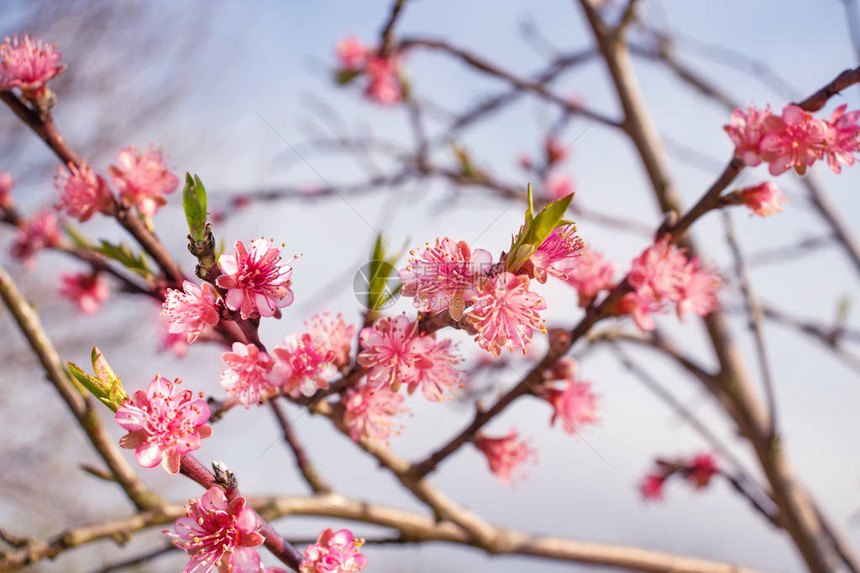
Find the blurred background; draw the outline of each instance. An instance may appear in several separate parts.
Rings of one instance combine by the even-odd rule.
[[[373,138],[407,150],[414,144],[406,106],[382,107],[363,99],[356,86],[336,87],[334,45],[348,34],[375,46],[390,7],[388,1],[132,2],[6,0],[0,6],[2,35],[26,32],[56,42],[69,69],[51,85],[59,97],[54,116],[67,141],[98,170],[103,172],[125,145],[163,147],[176,174],[197,173],[210,191],[210,210],[226,215],[214,231],[227,244],[264,235],[286,244],[285,254],[303,254],[293,265],[295,301],[280,321],[263,321],[262,338],[274,345],[317,311],[339,311],[358,324],[363,308],[352,291],[353,275],[368,258],[379,230],[395,250],[447,236],[499,254],[520,226],[524,204],[484,189],[431,177],[361,187],[362,183],[394,173],[400,164],[392,154],[325,144],[339,138]],[[603,347],[577,346],[581,374],[600,393],[600,421],[577,438],[549,426],[550,408],[537,400],[523,401],[495,421],[489,431],[500,434],[515,425],[540,453],[526,480],[509,488],[498,483],[474,448],[463,448],[431,478],[448,495],[497,524],[582,540],[634,545],[788,572],[803,568],[787,536],[762,519],[722,481],[701,492],[670,482],[663,502],[644,503],[636,486],[658,456],[689,455],[708,446]],[[644,0],[632,41],[649,48],[655,30],[673,36],[676,58],[709,79],[740,105],[771,103],[775,109],[811,93],[859,60],[849,24],[858,6],[847,0],[686,2],[682,0]],[[0,461],[0,525],[16,534],[44,538],[76,524],[129,514],[121,491],[79,470],[94,459],[3,308],[0,312]],[[559,111],[527,94],[457,134],[457,142],[492,176],[524,191],[530,177],[516,163],[522,153],[539,156],[544,135],[555,128],[572,155],[560,171],[574,180],[577,207],[629,220],[626,230],[585,218],[577,221],[583,239],[624,268],[647,244],[661,217],[635,152],[622,134],[578,117],[560,122]],[[797,330],[772,321],[765,326],[786,448],[800,478],[855,545],[860,544],[860,461],[856,447],[860,390],[857,364]],[[84,317],[57,295],[59,273],[78,268],[60,254],[42,253],[37,270],[27,272],[7,255],[14,230],[1,228],[4,262],[34,300],[64,360],[86,364],[92,345],[100,346],[130,391],[143,387],[156,373],[185,379],[193,388],[220,397],[221,348],[196,344],[183,359],[160,349],[159,307],[118,291],[95,317]],[[860,275],[831,239],[797,177],[787,173],[778,182],[791,201],[784,213],[765,220],[732,213],[758,292],[766,304],[801,319],[831,326],[842,300],[857,305]],[[541,70],[556,54],[588,49],[593,41],[578,5],[564,0],[410,1],[395,35],[439,37],[526,78]],[[733,152],[723,129],[730,111],[685,85],[661,63],[643,54],[633,59],[642,89],[669,152],[673,177],[687,207],[703,193]],[[199,452],[201,460],[221,459],[237,473],[245,494],[306,494],[269,410],[233,410]],[[445,135],[452,116],[509,88],[504,82],[478,74],[442,53],[407,52],[403,64],[430,138]],[[322,474],[345,495],[423,512],[423,508],[327,422],[293,409],[289,413]],[[366,547],[371,571],[587,571],[587,567],[485,555],[475,550],[430,544]],[[26,215],[55,202],[56,158],[5,108],[0,111],[0,168],[16,176],[15,198]],[[467,399],[432,405],[416,394],[392,449],[410,459],[421,458],[465,425],[473,410]],[[704,390],[672,364],[643,350],[629,352],[754,467],[758,467]],[[611,117],[619,117],[617,101],[599,56],[558,76],[551,88]],[[91,572],[166,541],[157,530],[136,536],[125,548],[103,542],[33,566],[34,571]],[[851,228],[860,226],[860,170],[848,168],[838,177],[821,164],[811,170]],[[190,272],[194,261],[185,248],[185,226],[177,193],[154,221],[159,235]],[[706,262],[733,276],[719,216],[711,215],[694,227]],[[715,364],[701,326],[666,315],[658,323],[705,365]],[[549,326],[571,327],[581,315],[572,288],[546,284]],[[490,396],[525,373],[528,359],[517,359],[470,382],[470,389]],[[154,470],[140,472],[145,481],[174,502],[199,494],[195,484]],[[756,363],[740,301],[730,280],[722,299],[754,374]],[[332,521],[294,517],[276,524],[285,535],[307,540]],[[235,207],[234,197],[275,189],[291,190],[288,200]],[[89,237],[122,238],[121,230],[98,218],[82,226]],[[139,570],[180,570],[186,557],[171,552]],[[854,87],[832,100],[820,118],[842,103],[860,108],[860,91]],[[438,165],[457,167],[456,156],[446,144],[430,154]],[[769,179],[764,167],[745,170],[741,185]],[[477,362],[479,348],[460,336],[468,366]],[[846,329],[860,329],[860,310],[848,308]],[[352,523],[356,536],[374,536],[375,528]],[[412,312],[411,301],[402,299],[389,313]]]

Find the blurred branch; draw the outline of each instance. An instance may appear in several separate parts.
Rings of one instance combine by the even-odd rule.
[[[637,548],[531,535],[520,531],[497,527],[492,528],[499,542],[490,548],[483,547],[463,531],[451,523],[439,522],[432,517],[390,508],[332,494],[302,498],[282,496],[252,497],[247,500],[265,520],[273,520],[287,516],[316,516],[343,519],[388,527],[399,531],[404,542],[443,541],[480,548],[492,554],[523,555],[558,561],[596,565],[644,572],[665,573],[757,573],[751,568]],[[166,525],[185,515],[184,505],[170,504],[159,512],[144,512],[122,519],[82,526],[68,530],[46,541],[33,542],[30,548],[0,552],[0,571],[11,571],[24,564],[31,564],[43,559],[56,557],[64,551],[103,539],[124,539],[143,529]]]
[[[402,13],[406,0],[395,0],[391,6],[389,17],[380,34],[380,44],[379,55],[382,57],[388,56],[393,47],[393,34],[395,26]]]
[[[293,452],[296,464],[300,472],[311,489],[314,494],[324,494],[332,492],[332,488],[323,480],[310,460],[303,446],[299,440],[291,424],[279,404],[277,399],[271,399],[269,403],[281,428],[285,441]]]
[[[34,308],[29,305],[5,269],[0,266],[0,295],[32,350],[40,362],[47,377],[74,416],[94,448],[108,467],[116,480],[137,509],[144,510],[160,507],[164,503],[157,494],[147,488],[124,458],[101,424],[92,399],[82,395],[69,379],[57,353],[46,333]]]

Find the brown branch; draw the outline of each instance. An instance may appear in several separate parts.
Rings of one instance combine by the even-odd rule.
[[[282,430],[285,441],[292,451],[294,455],[296,464],[300,472],[311,489],[316,494],[324,494],[331,493],[333,490],[323,479],[319,474],[307,455],[306,451],[296,435],[294,429],[279,405],[277,399],[273,399],[269,403]]]
[[[418,47],[444,52],[454,56],[471,67],[486,74],[499,78],[520,89],[531,92],[559,106],[573,114],[577,114],[607,126],[618,127],[618,122],[608,117],[551,93],[544,84],[518,77],[484,60],[478,56],[464,50],[455,47],[442,40],[423,38],[406,38],[399,43],[399,49]]]
[[[136,508],[143,510],[160,507],[164,503],[157,494],[147,488],[134,472],[101,424],[98,417],[95,404],[91,398],[85,398],[70,381],[54,347],[44,330],[37,313],[27,302],[5,269],[0,266],[0,295],[14,318],[20,330],[27,340],[33,352],[39,360],[48,379],[57,391],[87,436],[92,445],[110,470],[115,480],[123,489]]]
[[[407,0],[395,0],[390,10],[389,16],[380,33],[380,44],[379,55],[382,57],[388,56],[392,49],[394,40],[393,35],[394,29],[399,17],[402,15],[402,10]]]
[[[302,498],[278,496],[248,498],[249,503],[262,516],[269,520],[290,516],[314,516],[336,518],[388,527],[399,531],[405,542],[441,541],[477,547],[492,554],[523,555],[564,562],[582,563],[635,571],[661,573],[757,573],[753,569],[701,559],[630,547],[537,536],[511,529],[492,527],[500,543],[488,549],[477,544],[462,530],[450,522],[440,522],[431,517],[350,499],[337,495],[327,495]],[[161,512],[144,512],[125,518],[70,529],[44,542],[34,542],[29,548],[0,552],[0,572],[12,571],[21,566],[57,556],[67,550],[100,540],[126,538],[144,529],[168,524],[185,515],[183,504],[167,505]]]

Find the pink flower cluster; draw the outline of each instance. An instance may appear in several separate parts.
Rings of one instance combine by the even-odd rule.
[[[551,371],[546,374],[548,383],[561,382],[564,387],[548,386],[542,389],[542,395],[552,406],[554,411],[550,422],[552,426],[560,418],[561,426],[564,431],[571,434],[578,434],[582,426],[597,423],[597,396],[592,392],[591,382],[579,381],[575,379],[577,368],[575,359],[564,357],[559,360]]]
[[[475,339],[482,348],[497,356],[506,345],[511,352],[515,347],[525,352],[535,329],[545,332],[544,320],[540,317],[540,311],[546,309],[546,303],[543,297],[529,289],[530,279],[524,275],[515,275],[509,272],[503,272],[493,277],[482,278],[477,282],[476,294],[473,301],[473,309],[467,316],[468,321],[475,327],[478,333]]]
[[[638,326],[644,330],[652,330],[656,327],[650,315],[662,309],[667,301],[675,302],[678,318],[684,320],[688,312],[704,317],[718,306],[717,290],[720,283],[720,277],[713,272],[701,269],[697,259],[688,261],[684,253],[669,243],[668,238],[663,238],[647,249],[633,262],[628,280],[634,292],[626,294],[615,310],[616,314],[629,314],[633,316]]]
[[[401,101],[404,96],[404,85],[400,74],[400,54],[392,54],[384,57],[366,46],[355,38],[350,36],[339,41],[336,47],[336,53],[339,61],[341,73],[345,73],[366,76],[368,81],[365,90],[365,95],[371,100],[383,105],[390,105]]]
[[[61,276],[61,285],[58,293],[76,304],[80,312],[90,315],[96,313],[109,297],[110,289],[108,284],[99,273],[83,272],[79,273],[66,273]]]
[[[531,275],[540,283],[546,283],[547,275],[551,275],[562,280],[567,280],[578,265],[580,253],[584,246],[581,239],[576,233],[576,226],[571,224],[555,228],[531,256],[529,260],[531,264],[529,270]]]
[[[242,319],[247,319],[253,315],[258,315],[263,317],[280,316],[280,308],[288,306],[293,302],[293,294],[289,287],[291,286],[292,268],[289,263],[282,260],[280,250],[263,237],[252,241],[248,250],[240,240],[235,243],[233,255],[224,254],[219,257],[218,264],[223,274],[216,279],[216,285],[227,290],[225,302],[229,310],[240,311]]]
[[[254,403],[258,403],[274,394],[278,385],[273,375],[274,361],[269,355],[262,351],[254,344],[243,344],[235,341],[232,346],[232,352],[222,353],[222,361],[228,366],[220,375],[219,382],[228,394],[235,397],[247,408]]]
[[[657,460],[657,468],[644,477],[639,486],[643,499],[650,500],[659,500],[663,498],[665,483],[674,475],[682,477],[697,490],[707,487],[714,476],[721,472],[715,459],[711,454],[703,453],[686,460],[670,461]]]
[[[337,369],[349,363],[349,347],[356,327],[345,323],[339,313],[336,318],[326,314],[314,315],[309,322],[310,332],[286,337],[283,344],[275,347],[273,351],[274,359],[253,344],[234,343],[232,351],[221,356],[228,368],[221,374],[221,384],[228,393],[238,398],[247,408],[250,404],[260,402],[280,391],[295,396],[302,394],[310,396],[319,388],[327,388],[329,380],[337,373]]]
[[[576,266],[567,273],[565,281],[577,290],[580,307],[586,307],[592,304],[600,292],[613,288],[615,284],[612,279],[615,273],[615,264],[609,260],[605,260],[603,254],[585,246],[579,253]]]
[[[161,464],[172,475],[179,471],[181,455],[199,448],[201,440],[211,435],[211,427],[207,425],[210,415],[210,410],[205,400],[195,398],[190,390],[175,391],[181,380],[170,381],[157,375],[144,390],[137,391],[116,410],[116,422],[128,432],[120,441],[122,448],[135,449],[135,459],[140,466],[149,468]]]
[[[61,54],[53,43],[45,43],[40,39],[35,41],[26,33],[20,41],[17,35],[11,39],[7,37],[0,47],[0,89],[7,90],[14,88],[19,88],[25,98],[32,99],[38,96],[45,87],[46,83],[56,77],[64,70],[66,66],[58,63]]]
[[[521,471],[517,476],[512,475],[525,463],[536,459],[536,451],[530,447],[525,441],[519,439],[516,429],[512,429],[506,436],[493,438],[479,433],[474,440],[475,446],[485,455],[490,471],[497,476],[501,483],[507,484],[524,476]]]
[[[109,170],[115,186],[126,204],[135,206],[142,214],[151,217],[155,215],[159,207],[166,203],[164,195],[174,192],[179,184],[179,179],[167,169],[163,152],[159,149],[151,149],[140,151],[134,146],[130,146],[119,151],[117,166],[110,166]]]
[[[400,270],[400,277],[403,282],[402,295],[415,298],[414,305],[420,312],[435,312],[449,309],[452,316],[457,319],[462,318],[464,308],[474,299],[476,282],[490,270],[492,263],[492,256],[488,251],[481,249],[471,250],[465,241],[455,242],[447,238],[436,239],[435,245],[426,244],[426,248],[420,254],[410,250],[411,257],[404,269]]]
[[[420,386],[426,399],[433,401],[443,401],[447,392],[462,385],[462,373],[454,366],[461,361],[454,353],[454,348],[450,341],[436,342],[434,335],[422,335],[418,330],[418,322],[412,322],[405,316],[379,318],[373,326],[362,329],[359,335],[361,350],[357,358],[359,365],[370,370],[366,384],[373,389],[388,387],[395,393],[404,384],[410,393]]]
[[[747,165],[756,166],[763,162],[769,163],[770,174],[778,175],[792,168],[802,176],[815,161],[826,158],[828,164],[835,173],[840,173],[843,165],[852,166],[855,160],[854,154],[860,151],[860,109],[847,113],[847,104],[843,104],[832,113],[830,120],[820,120],[796,105],[787,105],[780,116],[772,114],[769,107],[760,110],[752,106],[745,111],[738,109],[732,113],[730,124],[723,127],[735,145],[735,155]]]
[[[178,519],[174,525],[174,532],[169,535],[175,538],[174,544],[188,553],[191,558],[181,573],[208,573],[216,567],[219,572],[242,573],[261,573],[261,560],[256,548],[265,542],[259,531],[262,523],[253,509],[247,506],[246,498],[240,496],[229,501],[221,487],[213,486],[200,498],[191,500],[186,506],[186,516]]]
[[[317,542],[305,548],[305,558],[300,567],[300,573],[353,573],[363,570],[368,562],[367,557],[360,553],[360,548],[364,543],[363,539],[356,539],[350,530],[343,529],[336,532],[330,528],[323,531],[320,535]]]
[[[168,319],[168,333],[183,335],[189,344],[194,343],[204,328],[217,325],[219,321],[218,296],[214,288],[208,282],[198,286],[186,280],[183,284],[183,290],[169,289],[163,303],[161,315]]]
[[[67,170],[58,167],[58,174],[55,178],[55,186],[61,193],[60,202],[55,206],[59,210],[63,210],[70,216],[82,222],[88,221],[95,213],[107,211],[112,203],[112,196],[106,181],[91,168],[84,159],[79,168],[70,163]]]
[[[393,429],[392,422],[393,417],[408,410],[403,406],[404,397],[400,394],[391,391],[389,387],[384,386],[374,389],[365,383],[356,388],[350,389],[347,393],[345,401],[344,423],[349,429],[350,436],[353,440],[358,441],[365,437],[379,440],[388,444]]]
[[[11,255],[20,261],[25,268],[31,269],[35,266],[37,254],[43,249],[54,247],[60,244],[61,240],[57,217],[52,211],[44,211],[29,220],[25,220],[20,223],[20,227],[11,247]]]

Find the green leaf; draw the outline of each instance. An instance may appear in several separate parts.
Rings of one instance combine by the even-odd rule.
[[[86,390],[115,412],[127,397],[119,378],[114,372],[98,348],[94,346],[91,357],[96,376],[87,373],[81,368],[75,364],[70,362],[66,364],[68,374]]]
[[[101,240],[100,245],[94,248],[95,251],[105,256],[118,262],[133,272],[145,277],[150,277],[152,273],[147,264],[145,256],[142,252],[135,254],[129,246],[125,244],[116,245],[105,240]]]
[[[207,220],[207,197],[205,187],[200,179],[196,174],[193,178],[189,173],[186,173],[186,182],[183,191],[183,206],[190,234],[193,241],[202,241],[205,236],[205,227]]]
[[[517,237],[513,241],[506,262],[507,271],[514,272],[522,266],[540,245],[544,242],[554,229],[563,224],[570,224],[563,217],[573,198],[572,194],[547,205],[534,216],[533,197],[531,185],[528,185],[528,204],[525,216],[525,224]]]
[[[334,74],[334,78],[336,83],[343,86],[350,83],[361,74],[361,70],[336,70]]]
[[[91,243],[89,241],[83,234],[79,232],[77,228],[69,224],[64,225],[64,230],[68,236],[72,239],[73,243],[78,247],[88,249],[92,247]]]

